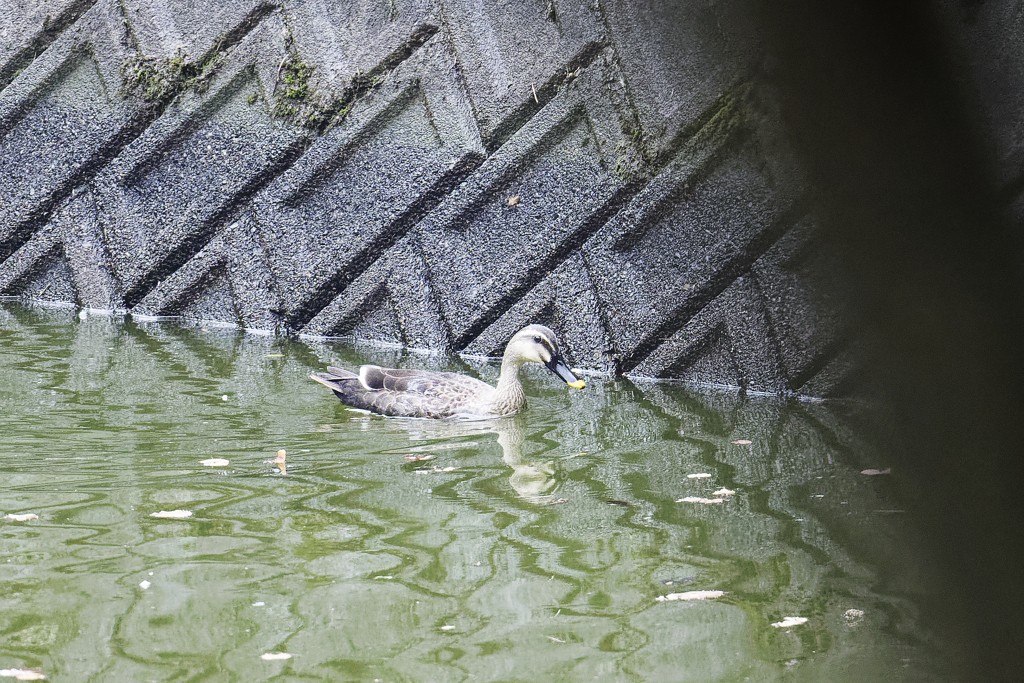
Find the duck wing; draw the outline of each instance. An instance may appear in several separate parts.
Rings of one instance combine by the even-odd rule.
[[[341,401],[347,405],[386,415],[396,416],[441,418],[462,414],[484,414],[494,388],[477,379],[454,373],[404,369],[383,368],[375,365],[363,365],[358,374],[329,366],[328,372],[311,375],[313,379],[331,388]]]

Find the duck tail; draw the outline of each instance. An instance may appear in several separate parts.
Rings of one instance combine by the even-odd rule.
[[[336,392],[341,389],[340,383],[349,380],[358,380],[358,375],[349,371],[342,369],[333,367],[329,367],[327,372],[323,372],[313,373],[309,375],[311,379],[331,389]]]
[[[358,374],[345,369],[332,366],[328,366],[327,370],[327,374],[332,375],[334,379],[341,380],[358,379]]]

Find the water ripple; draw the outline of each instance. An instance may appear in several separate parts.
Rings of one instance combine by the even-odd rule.
[[[943,680],[942,655],[918,620],[916,579],[926,570],[915,551],[912,530],[886,499],[884,477],[863,477],[863,467],[884,465],[830,407],[695,393],[669,386],[593,380],[584,392],[569,393],[539,373],[526,381],[532,407],[520,417],[480,423],[387,419],[350,412],[306,378],[325,363],[351,365],[365,359],[346,347],[117,320],[6,304],[0,329],[5,348],[0,364],[0,427],[7,456],[1,512],[35,512],[37,520],[0,523],[0,668],[40,666],[52,680],[392,680],[788,680],[796,667],[859,672],[858,680]],[[372,349],[366,360],[422,367],[434,360]],[[704,602],[656,601],[668,593],[717,589],[726,594]],[[156,519],[150,513],[178,508],[193,512],[187,520]],[[676,501],[711,499],[724,487],[733,492],[714,505]],[[772,627],[790,615],[809,619],[789,628]],[[288,451],[285,472],[273,462],[280,449]],[[203,467],[206,458],[227,458],[226,467]],[[293,658],[265,662],[267,652],[287,652]]]

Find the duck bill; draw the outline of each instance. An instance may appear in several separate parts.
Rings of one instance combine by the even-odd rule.
[[[560,356],[555,355],[545,364],[547,368],[570,386],[576,388],[581,388],[585,387],[585,382],[577,378],[568,367]]]

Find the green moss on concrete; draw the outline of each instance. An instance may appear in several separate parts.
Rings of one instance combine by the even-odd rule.
[[[615,172],[624,184],[629,184],[646,181],[651,177],[653,164],[646,152],[645,135],[637,122],[623,118],[620,122],[622,130],[623,137],[616,146],[617,157],[615,168]]]
[[[208,89],[210,82],[221,66],[222,58],[219,53],[215,53],[197,62],[188,62],[184,53],[180,51],[172,58],[149,58],[138,55],[128,59],[122,65],[123,91],[153,104],[172,99],[180,93],[188,91],[203,93]]]

